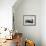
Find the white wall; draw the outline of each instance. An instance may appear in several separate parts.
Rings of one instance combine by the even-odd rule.
[[[22,3],[20,3],[21,4],[17,3],[13,6],[13,11],[15,16],[15,29],[17,29],[18,30],[18,32],[22,32],[24,34],[24,37],[27,37],[28,39],[33,39],[36,42],[36,46],[46,46],[46,0],[42,0],[40,1],[40,0],[25,0],[25,1],[22,1]],[[36,26],[25,26],[23,25],[23,15],[32,15],[32,14],[35,14],[36,15]],[[16,6],[18,6],[16,7]],[[27,34],[29,34],[27,35]],[[19,5],[18,5],[19,4]],[[41,45],[40,44],[41,44]]]
[[[17,1],[15,0],[0,0],[0,27],[6,27],[10,29],[12,28],[12,8],[13,4]]]
[[[41,38],[42,42],[42,46],[46,46],[46,0],[42,0],[41,3],[41,37],[42,39]]]
[[[41,34],[40,25],[41,27],[40,23],[41,11],[41,0],[23,0],[22,3],[19,4],[19,5],[16,3],[13,7],[14,16],[16,17],[14,17],[15,21],[15,29],[19,31],[17,32],[22,32],[24,37],[24,38],[28,37],[26,38],[31,39],[35,41],[36,46],[41,46]],[[36,26],[24,26],[23,23],[23,16],[25,15],[36,15]],[[16,4],[18,5],[16,8]]]

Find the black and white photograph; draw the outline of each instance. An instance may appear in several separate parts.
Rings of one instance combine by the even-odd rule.
[[[35,26],[36,24],[36,16],[34,15],[24,15],[23,20],[24,22],[22,23],[26,26]]]

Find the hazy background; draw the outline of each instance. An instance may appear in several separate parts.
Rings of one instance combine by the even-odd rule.
[[[27,32],[29,33],[30,31],[29,32],[27,30],[33,30],[33,31],[31,31],[32,32],[33,36],[31,36],[33,38],[33,36],[37,38],[40,39],[40,40],[38,40],[40,42],[40,40],[41,40],[42,43],[42,46],[46,46],[46,0],[41,0],[41,15],[37,16],[37,20],[38,20],[37,22],[37,25],[36,28],[35,27],[29,27],[29,28],[34,28],[35,30],[32,29],[27,29],[28,27],[27,26],[25,30],[23,30],[23,28],[25,28],[24,26],[22,29],[20,29],[20,30],[16,27],[17,30],[19,30],[21,32],[21,31],[24,32],[26,30],[26,34]],[[3,26],[3,27],[6,27],[10,29],[12,28],[12,7],[16,1],[16,0],[0,0],[0,25],[2,27]],[[38,33],[39,34],[39,38],[38,37],[36,37],[36,35],[33,34],[36,31],[36,34],[37,32],[40,32]],[[39,26],[38,23],[41,25]],[[24,14],[26,14],[25,12]],[[39,19],[39,17],[41,18]],[[41,29],[39,30],[39,28]],[[31,35],[30,33],[29,35]],[[37,41],[37,39],[35,39]],[[27,6],[25,7],[26,8]],[[28,12],[28,9],[27,9]],[[39,2],[38,3],[39,3]],[[26,5],[26,4],[25,4]],[[39,5],[39,4],[38,4]],[[35,7],[35,6],[34,6]],[[39,7],[39,6],[38,6]],[[30,10],[30,9],[29,10]],[[26,11],[26,10],[25,10]],[[27,13],[28,14],[28,13]],[[30,13],[29,14],[30,14]],[[37,14],[37,13],[36,13]],[[20,15],[20,14],[19,14]],[[22,16],[21,16],[22,17]],[[18,19],[17,19],[18,20]],[[22,21],[22,20],[21,20]],[[40,20],[40,21],[39,20]],[[39,22],[38,22],[39,21]],[[23,30],[23,31],[22,30]],[[40,33],[40,34],[39,34]],[[40,38],[41,38],[41,39]]]
[[[0,0],[0,27],[3,27],[1,26],[6,27],[10,29],[12,28],[12,8],[13,4],[17,1],[15,0]]]

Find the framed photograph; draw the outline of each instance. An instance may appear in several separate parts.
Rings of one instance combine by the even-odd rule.
[[[26,26],[35,26],[36,24],[36,15],[24,15],[23,18],[23,24]]]

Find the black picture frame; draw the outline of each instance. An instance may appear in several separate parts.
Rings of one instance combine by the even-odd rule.
[[[23,25],[26,26],[36,26],[36,15],[24,15],[23,18]]]

